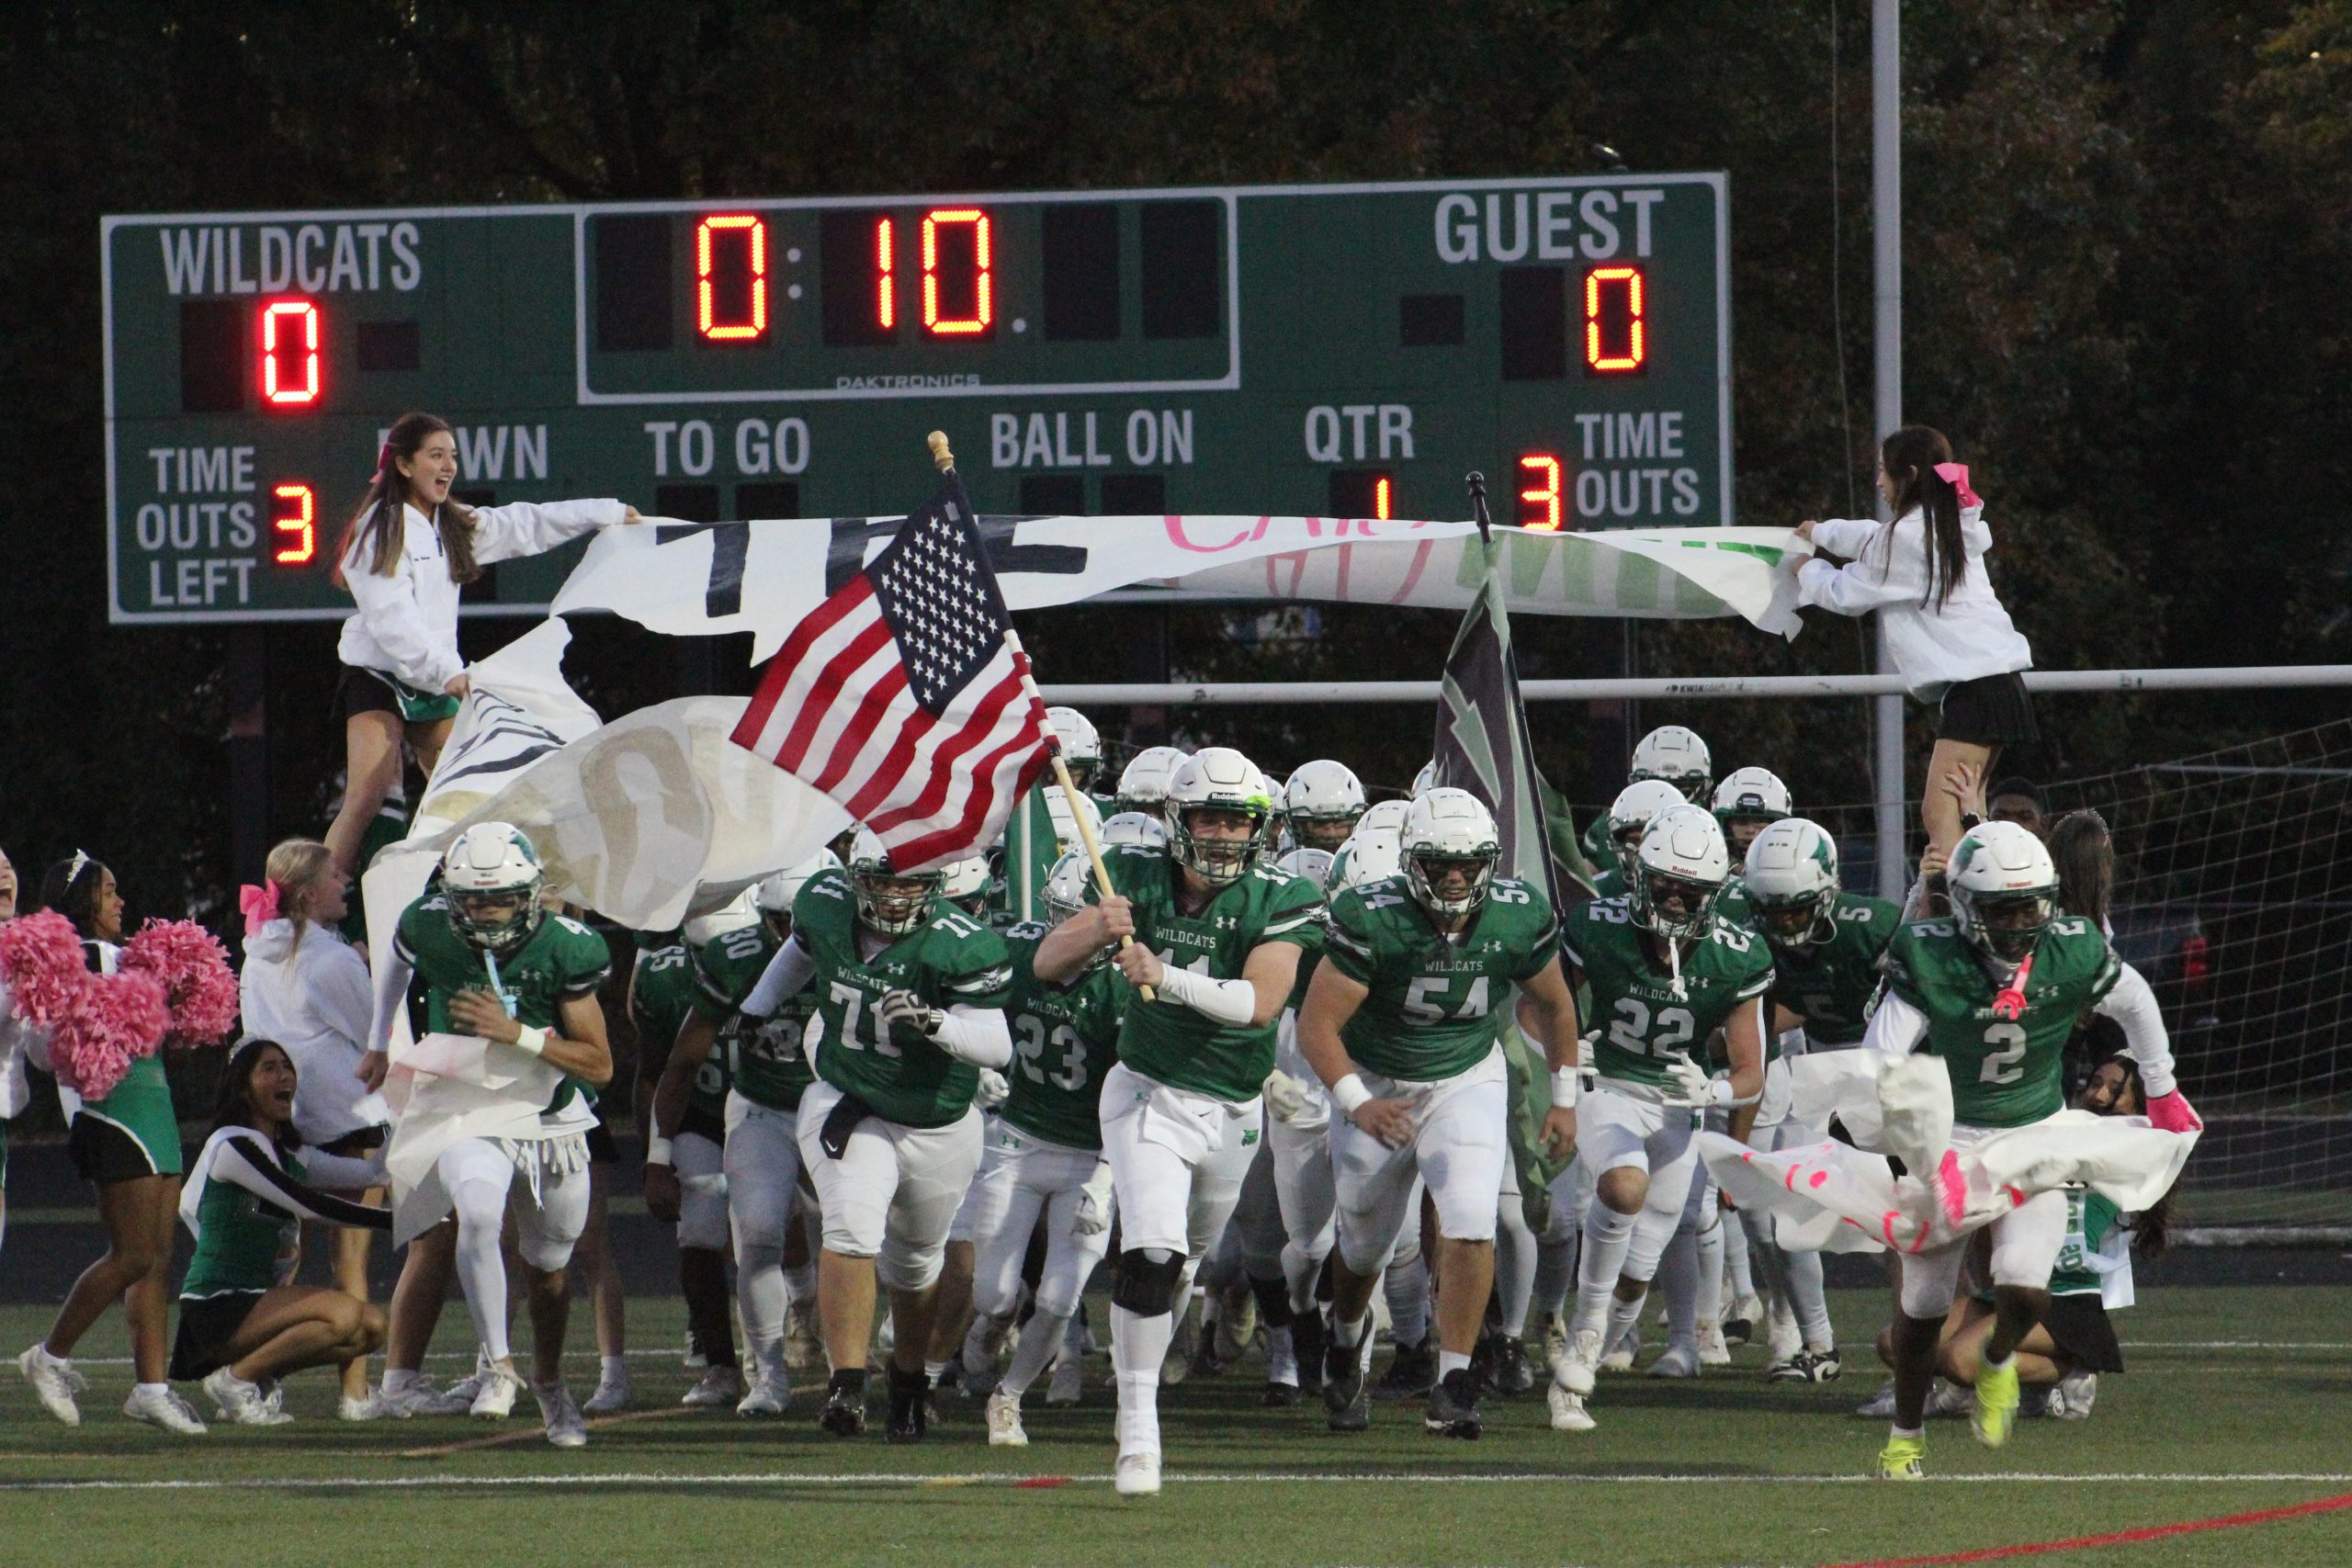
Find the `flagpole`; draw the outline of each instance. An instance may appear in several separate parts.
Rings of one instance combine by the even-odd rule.
[[[1474,470],[1465,475],[1465,482],[1473,505],[1474,518],[1478,528],[1482,543],[1490,552],[1492,544],[1491,534],[1492,524],[1487,503],[1485,477],[1482,472]]]
[[[1076,806],[1080,794],[1067,768],[1060,738],[1045,715],[1045,705],[1016,630],[1008,624],[1004,635],[1004,645],[1013,656],[1023,690],[1038,716],[1038,728],[1057,782],[1070,805],[1070,815],[1089,859],[1100,895],[1108,896],[1114,892],[1097,839],[1086,814]],[[956,472],[948,437],[943,431],[933,431],[927,438],[933,464],[943,476],[954,476]],[[1138,985],[1136,994],[1147,1003],[1156,1000],[1154,987]],[[1119,944],[1123,951],[1133,947],[1132,936],[1121,936]]]

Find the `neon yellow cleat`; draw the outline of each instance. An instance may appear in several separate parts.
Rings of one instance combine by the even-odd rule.
[[[1877,1473],[1880,1479],[1891,1481],[1924,1481],[1924,1437],[1908,1438],[1892,1435],[1879,1458]]]
[[[1996,1369],[1987,1364],[1980,1365],[1975,1383],[1975,1403],[1971,1425],[1977,1439],[1987,1448],[2000,1448],[2010,1438],[2019,1401],[2019,1382],[2014,1358],[2006,1365]]]

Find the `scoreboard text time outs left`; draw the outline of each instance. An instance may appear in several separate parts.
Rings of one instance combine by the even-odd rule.
[[[1719,173],[1475,182],[109,218],[103,220],[112,619],[122,622],[341,616],[351,603],[329,582],[334,538],[371,471],[381,432],[405,409],[432,410],[458,427],[461,498],[482,503],[609,494],[689,521],[901,513],[925,491],[922,433],[946,429],[977,503],[989,512],[1463,517],[1464,471],[1486,471],[1498,518],[1540,527],[1683,526],[1731,521],[1727,186]],[[505,563],[468,594],[481,609],[544,606],[577,547],[540,560]]]

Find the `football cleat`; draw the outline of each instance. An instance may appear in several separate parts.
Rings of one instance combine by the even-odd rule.
[[[854,1438],[862,1436],[865,1429],[865,1373],[862,1369],[833,1374],[829,1390],[827,1399],[820,1418],[821,1427],[837,1437]]]
[[[182,1436],[205,1435],[207,1427],[177,1393],[166,1385],[152,1389],[135,1384],[133,1390],[123,1407],[125,1416]]]
[[[1628,1328],[1614,1348],[1600,1358],[1597,1364],[1600,1371],[1614,1373],[1626,1373],[1632,1371],[1644,1342],[1638,1325]]]
[[[1831,1348],[1822,1350],[1804,1349],[1787,1361],[1773,1367],[1768,1374],[1769,1381],[1781,1382],[1825,1382],[1837,1380],[1842,1370],[1838,1350]]]
[[[1877,1476],[1882,1480],[1913,1482],[1924,1480],[1924,1438],[1893,1436],[1878,1458]]]
[[[1215,1333],[1203,1337],[1214,1344],[1217,1360],[1221,1366],[1238,1362],[1246,1353],[1259,1325],[1255,1295],[1245,1282],[1219,1292],[1219,1313]]]
[[[1430,1392],[1425,1420],[1426,1429],[1432,1434],[1469,1440],[1480,1438],[1483,1428],[1471,1375],[1466,1369],[1457,1369],[1442,1379]]]
[[[1363,1367],[1368,1343],[1347,1348],[1339,1344],[1334,1337],[1325,1354],[1323,1394],[1329,1429],[1340,1432],[1363,1431],[1369,1427],[1369,1401]]]
[[[1504,1396],[1514,1396],[1532,1391],[1535,1382],[1535,1376],[1526,1356],[1522,1339],[1504,1335],[1497,1339],[1492,1364],[1492,1387]]]
[[[895,1444],[922,1442],[927,1435],[930,1415],[930,1379],[922,1371],[905,1371],[893,1363],[887,1371],[888,1406],[885,1433],[886,1441]]]
[[[1767,1310],[1762,1299],[1754,1293],[1740,1296],[1721,1325],[1724,1337],[1728,1345],[1746,1345],[1753,1340],[1757,1324],[1767,1316]]]
[[[684,1370],[697,1371],[707,1369],[709,1363],[691,1326],[684,1335],[684,1347],[682,1364]]]
[[[1925,1415],[1929,1417],[1952,1417],[1973,1415],[1976,1396],[1973,1390],[1939,1377],[1933,1383],[1925,1406]]]
[[[1572,1334],[1566,1350],[1552,1365],[1555,1385],[1569,1393],[1581,1397],[1591,1393],[1595,1382],[1595,1372],[1600,1359],[1600,1332],[1588,1328]]]
[[[1188,1304],[1176,1315],[1170,1348],[1162,1365],[1160,1382],[1163,1386],[1175,1386],[1181,1383],[1193,1369],[1195,1356],[1195,1336],[1194,1318]]]
[[[1048,1383],[1046,1401],[1048,1406],[1076,1405],[1081,1401],[1083,1390],[1083,1367],[1081,1355],[1065,1348],[1059,1355]]]
[[[1388,1368],[1374,1387],[1373,1397],[1385,1401],[1402,1401],[1425,1397],[1436,1384],[1435,1356],[1430,1341],[1425,1337],[1419,1344],[1396,1344]]]
[[[604,1373],[582,1409],[588,1415],[602,1415],[616,1413],[628,1407],[631,1397],[631,1387],[625,1367],[616,1371]]]
[[[989,1446],[1028,1447],[1029,1440],[1023,1424],[1020,1396],[1012,1394],[1000,1387],[987,1398],[985,1416]]]
[[[1700,1320],[1696,1325],[1696,1340],[1698,1361],[1703,1366],[1723,1366],[1731,1364],[1731,1357],[1727,1343],[1720,1325],[1711,1320]]]
[[[587,1426],[580,1406],[574,1401],[566,1385],[559,1382],[551,1385],[534,1384],[533,1393],[542,1413],[547,1441],[557,1449],[575,1449],[585,1447],[588,1441]]]
[[[743,1378],[740,1368],[721,1365],[707,1367],[704,1373],[680,1399],[681,1405],[691,1408],[723,1408],[745,1397]],[[590,1408],[594,1408],[593,1400]]]
[[[1853,1413],[1858,1418],[1892,1419],[1895,1407],[1895,1391],[1894,1382],[1890,1378],[1869,1401],[1856,1407]]]
[[[1156,1496],[1161,1491],[1160,1459],[1157,1452],[1140,1451],[1121,1454],[1116,1462],[1114,1476],[1114,1490],[1119,1497]]]
[[[1978,1441],[1987,1448],[1998,1448],[2008,1442],[2018,1413],[2019,1389],[2017,1367],[2013,1357],[2007,1364],[1996,1369],[1988,1363],[1980,1364],[1974,1388],[1974,1408],[1972,1417],[1972,1429]]]
[[[470,1403],[468,1413],[474,1417],[483,1419],[505,1419],[511,1415],[514,1400],[523,1389],[523,1381],[508,1364],[493,1364],[479,1376],[478,1391]]]
[[[824,1353],[817,1329],[812,1303],[797,1303],[787,1309],[784,1341],[786,1364],[792,1371],[802,1371],[823,1364]]]
[[[1555,1382],[1547,1391],[1546,1401],[1550,1427],[1556,1431],[1590,1431],[1598,1425],[1586,1409],[1584,1397]]]
[[[375,1396],[381,1404],[386,1414],[396,1419],[407,1419],[419,1416],[447,1416],[466,1414],[471,1403],[470,1393],[460,1394],[458,1389],[444,1390],[437,1388],[428,1380],[420,1377],[396,1390],[387,1387],[379,1389]]]
[[[79,1426],[81,1418],[75,1396],[87,1389],[86,1379],[74,1368],[69,1359],[51,1356],[42,1345],[35,1344],[19,1356],[16,1363],[42,1406],[52,1416],[67,1426]]]
[[[741,1397],[733,1400],[735,1412],[740,1418],[758,1418],[783,1416],[791,1404],[791,1390],[786,1377],[779,1371],[763,1368],[756,1370],[747,1387],[738,1376],[714,1391],[722,1394],[740,1389]]]
[[[1310,1310],[1295,1316],[1291,1329],[1291,1338],[1297,1379],[1303,1390],[1319,1391],[1323,1365],[1328,1345],[1328,1327],[1318,1311]]]
[[[1669,1379],[1691,1379],[1700,1376],[1701,1366],[1699,1350],[1694,1341],[1678,1340],[1670,1343],[1668,1348],[1647,1369],[1647,1375],[1654,1378]]]

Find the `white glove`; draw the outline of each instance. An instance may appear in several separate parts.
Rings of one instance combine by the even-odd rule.
[[[978,1070],[978,1087],[974,1101],[982,1111],[992,1111],[1003,1103],[1009,1096],[1011,1085],[1005,1075],[991,1068],[982,1067]]]
[[[885,994],[876,1010],[876,1023],[887,1039],[896,1025],[902,1022],[911,1025],[927,1039],[936,1033],[944,1015],[940,1010],[932,1007],[914,992],[904,989],[892,989]]]
[[[1079,1201],[1072,1222],[1073,1232],[1081,1235],[1100,1235],[1110,1227],[1114,1204],[1112,1174],[1108,1161],[1099,1163],[1091,1178],[1080,1190]]]
[[[1600,1032],[1597,1028],[1584,1032],[1578,1037],[1577,1068],[1581,1072],[1589,1074],[1593,1071],[1595,1064],[1595,1049]]]
[[[1728,1078],[1716,1078],[1685,1054],[1669,1060],[1666,1069],[1674,1085],[1662,1100],[1666,1105],[1695,1109],[1704,1109],[1729,1105],[1735,1097]]]
[[[1267,1110],[1279,1121],[1287,1124],[1295,1120],[1305,1109],[1307,1098],[1306,1087],[1301,1080],[1278,1069],[1271,1074],[1264,1082],[1262,1090]]]

